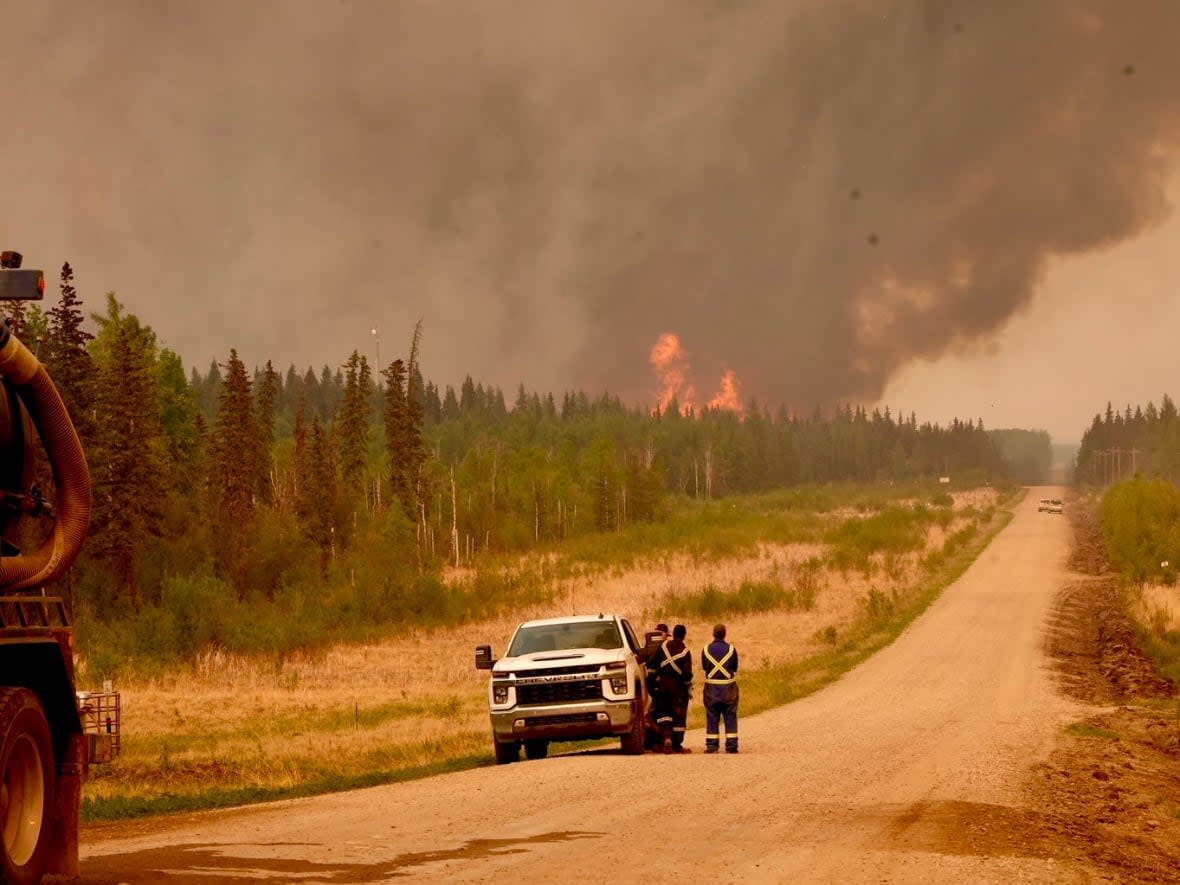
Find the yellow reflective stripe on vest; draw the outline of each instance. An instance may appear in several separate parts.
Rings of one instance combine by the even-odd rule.
[[[665,660],[660,663],[660,668],[667,666],[671,667],[678,676],[683,676],[683,672],[677,661],[687,656],[689,653],[687,647],[679,653],[675,655],[669,655],[664,648]]]
[[[706,684],[722,685],[731,684],[735,681],[735,676],[725,666],[735,653],[732,644],[724,657],[719,662],[711,655],[707,647],[703,651],[704,657],[711,666],[706,675]]]

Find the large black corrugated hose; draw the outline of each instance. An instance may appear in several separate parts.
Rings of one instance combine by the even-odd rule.
[[[48,456],[56,489],[56,518],[52,533],[37,550],[29,554],[0,558],[0,591],[7,592],[39,587],[60,577],[73,563],[80,551],[89,527],[91,507],[91,482],[85,456],[78,436],[59,393],[45,369],[28,349],[0,322],[0,375],[8,381],[28,411]]]

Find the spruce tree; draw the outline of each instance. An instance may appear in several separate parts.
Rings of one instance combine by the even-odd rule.
[[[158,360],[157,383],[162,427],[167,443],[174,488],[186,494],[196,486],[197,454],[199,444],[197,420],[199,416],[196,393],[186,380],[180,356],[165,347],[160,352]]]
[[[336,462],[330,437],[321,424],[319,417],[315,415],[311,425],[308,443],[309,453],[309,470],[304,488],[305,529],[310,539],[320,552],[321,568],[325,571],[335,552]]]
[[[26,303],[21,300],[0,302],[0,321],[7,322],[10,332],[20,338],[25,338],[24,325],[24,319],[26,312]]]
[[[270,360],[268,360],[255,389],[255,409],[258,427],[257,440],[258,440],[256,490],[259,500],[268,505],[274,504],[274,492],[272,478],[274,434],[276,404],[279,392],[279,377]]]
[[[414,485],[416,498],[424,495],[421,488],[423,468],[426,462],[428,452],[422,436],[422,431],[424,420],[424,385],[418,362],[418,354],[422,333],[422,321],[418,320],[413,333],[409,361],[407,367],[406,396],[406,417],[407,423],[405,434],[407,473]]]
[[[364,472],[366,457],[369,420],[369,396],[371,385],[367,364],[355,349],[346,363],[344,393],[339,416],[339,457],[342,491],[348,501],[355,501],[364,491]]]
[[[411,445],[409,438],[410,429],[408,405],[406,398],[406,375],[404,363],[397,358],[384,370],[385,386],[385,398],[383,414],[386,448],[390,469],[390,488],[393,495],[400,503],[408,518],[413,521],[417,520],[412,469],[409,456]]]
[[[67,261],[61,268],[58,303],[49,311],[47,336],[42,360],[60,393],[85,448],[93,439],[95,430],[92,410],[86,407],[93,402],[95,369],[88,349],[88,343],[94,339],[93,335],[82,328],[84,317],[73,282],[75,273]]]
[[[131,315],[124,316],[113,292],[108,294],[108,314],[95,317],[100,326],[96,349],[99,354],[97,383],[95,387],[96,444],[93,449],[94,515],[91,550],[111,564],[120,594],[137,610],[142,602],[139,583],[139,566],[144,550],[161,529],[160,503],[166,495],[167,442],[162,426],[156,374],[155,334]]]
[[[306,417],[307,413],[307,404],[305,394],[301,390],[296,400],[293,430],[293,457],[292,461],[293,489],[296,515],[302,525],[306,527],[311,511],[310,500],[307,494],[311,465],[309,438],[309,429]]]
[[[254,417],[250,379],[235,349],[231,349],[229,360],[224,365],[225,374],[220,390],[214,426],[213,470],[216,496],[215,522],[220,540],[219,552],[229,575],[238,587],[240,598],[246,593],[243,581],[248,535],[252,522],[257,472],[258,428]]]

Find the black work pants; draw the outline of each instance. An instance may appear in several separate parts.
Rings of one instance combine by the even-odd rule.
[[[689,686],[677,679],[661,677],[659,684],[659,691],[656,697],[656,720],[665,740],[670,740],[674,748],[679,749],[683,743],[686,727],[689,692]]]

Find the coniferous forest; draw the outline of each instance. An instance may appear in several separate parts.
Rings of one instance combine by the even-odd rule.
[[[661,412],[627,406],[609,394],[517,390],[511,395],[468,378],[456,390],[422,377],[418,355],[429,343],[429,329],[406,329],[404,355],[379,368],[355,351],[329,367],[247,367],[233,349],[203,370],[189,367],[111,292],[99,310],[84,311],[68,263],[61,270],[58,301],[50,308],[21,304],[9,310],[15,333],[37,352],[61,390],[87,451],[94,487],[93,536],[62,590],[80,613],[80,639],[95,625],[122,625],[126,649],[166,657],[189,654],[210,644],[246,650],[283,650],[321,642],[324,636],[363,636],[443,610],[453,619],[484,614],[495,606],[495,585],[458,594],[441,578],[444,565],[468,565],[480,556],[525,552],[581,535],[616,532],[634,523],[659,522],[678,503],[813,483],[895,481],[950,474],[992,477],[1005,471],[999,446],[979,421],[955,421],[946,427],[852,405],[802,415],[749,401],[742,412],[681,409],[674,400]]]
[[[1076,463],[1076,481],[1102,487],[1139,475],[1159,477],[1173,483],[1180,481],[1180,415],[1174,402],[1165,393],[1158,407],[1150,401],[1145,407],[1127,405],[1122,412],[1116,411],[1109,402],[1104,412],[1095,415],[1090,426],[1083,435]]]

